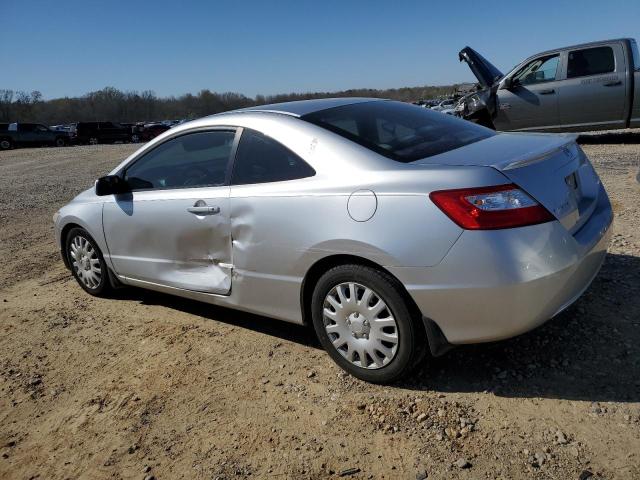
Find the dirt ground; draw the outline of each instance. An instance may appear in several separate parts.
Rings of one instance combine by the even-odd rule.
[[[138,289],[125,289],[114,299],[94,299],[82,291],[65,269],[54,244],[51,217],[56,210],[135,149],[130,145],[18,150],[0,152],[0,478],[22,479],[103,478],[265,478],[450,479],[535,479],[640,478],[640,186],[636,180],[640,156],[640,132],[627,132],[586,136],[582,141],[610,194],[616,212],[614,241],[601,272],[585,295],[576,304],[539,329],[509,341],[459,348],[441,358],[428,360],[409,382],[391,386],[372,386],[342,373],[319,348],[310,329]]]

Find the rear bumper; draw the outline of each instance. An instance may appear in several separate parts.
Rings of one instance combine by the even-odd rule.
[[[487,342],[512,337],[537,327],[570,305],[584,292],[598,272],[605,257],[611,235],[612,211],[606,192],[601,188],[597,206],[589,220],[579,231],[572,235],[557,221],[522,228],[490,231],[465,231],[439,265],[427,268],[388,268],[405,286],[424,316],[435,321],[449,343],[456,344]]]

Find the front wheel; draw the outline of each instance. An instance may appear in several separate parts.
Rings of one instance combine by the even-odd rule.
[[[95,145],[99,144],[99,139],[96,137],[90,137],[89,140],[89,144],[91,145]]]
[[[111,288],[108,276],[108,268],[101,252],[97,245],[86,230],[79,228],[73,228],[66,237],[66,254],[74,277],[80,286],[86,291],[92,295],[97,296],[105,296],[110,292]]]
[[[421,332],[419,321],[412,313],[397,281],[387,273],[362,265],[341,265],[328,270],[319,280],[314,290],[312,302],[312,317],[315,331],[325,350],[340,367],[357,378],[374,383],[387,383],[395,381],[408,374],[423,357],[427,347],[426,338]]]
[[[59,137],[55,139],[55,146],[58,147],[64,147],[66,144],[65,138]]]
[[[12,143],[10,139],[7,139],[5,138],[0,140],[0,149],[3,150],[8,150],[12,148]]]

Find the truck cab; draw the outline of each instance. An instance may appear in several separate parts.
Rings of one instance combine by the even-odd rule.
[[[620,39],[589,43],[542,52],[526,59],[505,75],[477,52],[466,46],[459,54],[460,60],[468,63],[479,82],[478,91],[464,98],[460,110],[464,118],[501,130],[540,131],[579,131],[627,128],[640,126],[640,57],[635,39]]]

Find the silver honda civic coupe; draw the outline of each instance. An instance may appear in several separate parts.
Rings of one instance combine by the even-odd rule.
[[[454,345],[492,341],[517,335],[540,325],[574,302],[593,280],[603,262],[610,239],[612,211],[607,194],[587,157],[571,136],[494,132],[469,122],[407,104],[387,100],[344,98],[293,102],[256,107],[211,116],[175,127],[148,143],[54,214],[55,230],[64,261],[82,288],[92,295],[104,295],[122,285],[147,288],[299,324],[312,324],[322,345],[338,365],[358,378],[377,383],[391,382],[408,373],[428,352],[439,356]]]

